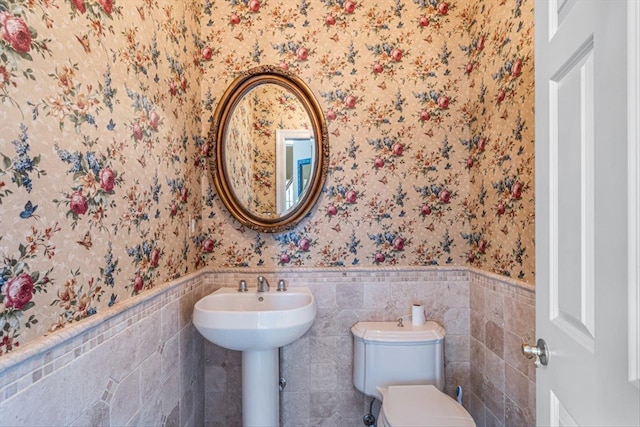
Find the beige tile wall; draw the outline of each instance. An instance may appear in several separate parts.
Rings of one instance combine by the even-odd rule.
[[[272,284],[282,277],[291,286],[309,286],[318,304],[317,318],[309,332],[298,341],[282,349],[281,368],[287,384],[281,396],[281,420],[283,426],[362,426],[362,418],[368,410],[371,399],[356,390],[352,383],[352,337],[349,328],[358,321],[394,321],[400,317],[409,315],[413,303],[425,304],[428,319],[440,322],[448,330],[445,342],[446,391],[454,396],[457,384],[469,389],[469,327],[470,321],[468,272],[466,268],[441,270],[403,268],[370,271],[323,269],[311,269],[287,273],[265,274]],[[208,426],[237,425],[241,424],[240,403],[240,357],[237,352],[227,351],[205,342],[205,375],[207,388],[205,402],[205,419]],[[258,273],[214,274],[216,283],[221,286],[236,286],[240,279],[246,280],[253,287]]]
[[[470,339],[471,358],[470,375],[470,410],[479,426],[526,426],[535,425],[535,365],[521,354],[521,344],[535,341],[535,297],[533,289],[514,281],[474,271],[470,273],[471,334]]]
[[[225,426],[241,424],[241,380],[240,353],[226,350],[204,341],[190,323],[194,301],[222,286],[235,286],[243,278],[252,286],[258,274],[263,274],[273,283],[282,277],[292,286],[310,286],[318,304],[318,316],[310,331],[298,341],[282,349],[281,372],[288,382],[281,399],[282,426],[362,426],[362,417],[368,411],[370,400],[353,388],[352,381],[352,342],[350,327],[359,320],[392,320],[409,315],[411,303],[425,304],[428,318],[442,323],[448,331],[445,346],[446,392],[453,395],[456,386],[461,385],[465,391],[465,404],[479,425],[535,425],[535,367],[520,355],[520,344],[534,338],[534,292],[518,282],[464,268],[444,269],[411,268],[370,270],[310,269],[279,273],[263,270],[221,271],[205,270],[155,289],[98,314],[88,320],[41,339],[0,359],[0,425],[192,425]]]
[[[87,320],[35,341],[27,347],[0,358],[0,426],[87,426],[108,425],[117,426],[202,425],[204,421],[203,392],[204,388],[203,351],[203,340],[191,324],[191,314],[195,301],[203,295],[202,277],[196,274],[165,285],[99,313]]]

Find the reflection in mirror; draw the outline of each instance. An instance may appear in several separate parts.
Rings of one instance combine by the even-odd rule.
[[[263,66],[248,71],[236,79],[224,94],[216,110],[210,136],[215,146],[215,155],[212,159],[214,183],[222,201],[234,217],[243,224],[260,231],[275,232],[291,228],[311,209],[321,192],[328,166],[328,133],[322,112],[313,94],[301,80],[292,74],[270,66]]]
[[[277,84],[265,83],[252,88],[240,99],[231,113],[225,142],[227,149],[225,159],[227,170],[232,172],[229,176],[229,185],[238,200],[255,216],[266,218],[278,217],[295,204],[292,197],[290,206],[278,203],[278,193],[286,194],[286,183],[278,178],[277,170],[278,164],[286,165],[286,151],[278,150],[278,142],[277,138],[279,131],[289,129],[299,129],[303,138],[310,139],[311,127],[310,119],[304,107],[294,94]],[[315,155],[310,151],[306,157],[310,159]],[[288,143],[293,144],[294,133]],[[293,151],[299,156],[299,148]],[[294,200],[298,200],[297,192]],[[298,188],[296,183],[293,188]]]
[[[314,162],[315,152],[312,132],[307,129],[277,129],[276,134],[276,185],[277,215],[284,215],[287,211],[296,206],[306,190],[310,181],[312,165]]]

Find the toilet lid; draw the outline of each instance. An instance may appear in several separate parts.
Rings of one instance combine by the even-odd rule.
[[[382,412],[388,425],[393,426],[414,427],[437,426],[475,426],[473,419],[464,407],[432,385],[406,385],[404,386],[391,386],[381,390],[383,395]]]

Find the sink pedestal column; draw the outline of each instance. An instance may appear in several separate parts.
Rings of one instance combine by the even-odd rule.
[[[266,350],[248,350],[242,352],[242,393],[243,427],[255,427],[259,426],[270,427],[279,426],[279,349],[275,348]]]

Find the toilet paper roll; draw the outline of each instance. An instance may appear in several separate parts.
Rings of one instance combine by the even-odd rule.
[[[424,325],[426,321],[425,315],[424,306],[420,304],[413,304],[412,309],[412,324],[417,326]]]

